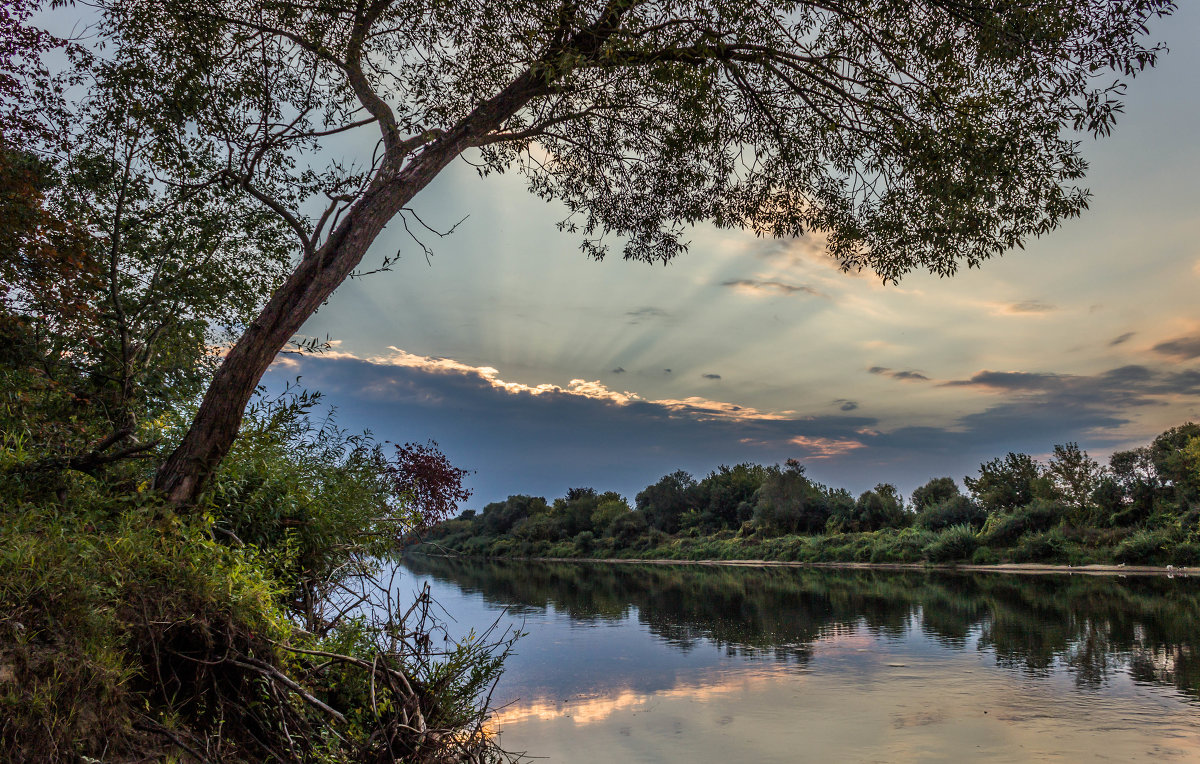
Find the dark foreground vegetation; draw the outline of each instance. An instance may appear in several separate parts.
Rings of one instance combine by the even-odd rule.
[[[0,457],[0,761],[483,761],[498,755],[485,731],[487,696],[512,642],[513,634],[476,635],[459,643],[444,640],[427,591],[414,600],[380,574],[377,556],[388,553],[431,507],[416,500],[439,460],[427,446],[405,447],[388,459],[379,445],[310,419],[312,396],[291,396],[254,407],[235,450],[206,494],[201,513],[181,514],[144,488],[151,475],[146,462],[127,461],[84,472],[56,468],[52,449],[66,449],[79,429],[105,425],[99,408],[78,407],[79,396],[105,397],[103,390],[63,368],[27,376],[21,369],[33,359],[8,356],[0,370],[5,435]],[[13,348],[32,353],[25,327],[9,322],[3,329]],[[24,431],[42,433],[36,448],[10,435]],[[68,420],[54,404],[78,410]],[[167,407],[146,415],[170,418],[168,397]]]
[[[637,494],[634,506],[615,493],[576,488],[551,503],[540,497],[514,496],[442,523],[426,536],[426,550],[478,556],[629,558],[696,560],[762,559],[807,562],[942,563],[1038,562],[1067,564],[1114,563],[1185,566],[1200,564],[1200,426],[1190,423],[1163,432],[1146,447],[1114,453],[1104,468],[1073,443],[1057,446],[1045,465],[1024,454],[1010,453],[981,465],[977,476],[965,478],[966,495],[951,477],[936,478],[915,490],[907,503],[894,486],[884,483],[857,496],[811,481],[800,463],[791,459],[783,467],[746,464],[723,466],[699,481],[682,471],[669,474]]]
[[[118,87],[69,109],[60,89],[80,84],[71,77],[22,92],[39,74],[38,51],[87,58],[86,52],[27,25],[34,5],[18,3],[0,11],[0,263],[0,761],[9,762],[446,762],[487,760],[498,756],[486,731],[486,697],[511,643],[512,634],[475,635],[459,644],[442,638],[428,593],[404,597],[379,575],[378,557],[393,550],[400,536],[451,512],[465,496],[458,471],[431,445],[392,446],[338,429],[315,395],[295,390],[251,404],[231,449],[193,504],[171,502],[154,488],[155,472],[180,441],[226,344],[276,285],[286,254],[273,243],[280,233],[260,212],[237,205],[224,188],[195,189],[161,183],[143,159],[155,156],[154,131],[170,129],[171,114],[149,118],[138,97]],[[111,61],[89,72],[103,81]]]

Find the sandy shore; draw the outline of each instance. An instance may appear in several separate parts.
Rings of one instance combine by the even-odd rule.
[[[1200,567],[1102,565],[1098,564],[1078,566],[1027,563],[1006,563],[986,565],[966,564],[886,563],[836,562],[801,562],[762,560],[683,560],[604,558],[559,558],[534,557],[530,558],[501,558],[553,562],[621,564],[690,565],[758,567],[798,567],[897,570],[936,570],[1041,575],[1049,574],[1066,575],[1092,575],[1185,576],[1200,575]]]

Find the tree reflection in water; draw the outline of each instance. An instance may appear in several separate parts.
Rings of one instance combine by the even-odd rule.
[[[411,556],[404,563],[413,572],[444,581],[517,613],[552,608],[578,622],[619,622],[634,615],[652,634],[685,653],[705,639],[733,653],[807,664],[816,641],[858,629],[881,637],[903,637],[915,628],[944,647],[961,650],[971,644],[993,653],[999,666],[1034,677],[1065,671],[1081,687],[1102,687],[1115,671],[1124,670],[1136,681],[1171,686],[1193,699],[1200,699],[1200,591],[1192,579],[1072,575],[1028,575],[879,570],[582,563],[552,563]]]

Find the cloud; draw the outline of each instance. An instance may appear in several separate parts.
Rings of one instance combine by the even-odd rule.
[[[508,381],[495,367],[392,349],[388,355],[366,358],[297,357],[286,366],[277,363],[265,382],[275,390],[300,373],[306,386],[321,390],[339,409],[339,425],[353,429],[369,427],[382,439],[398,441],[435,437],[456,464],[476,471],[471,484],[484,503],[514,493],[562,491],[568,485],[592,485],[634,493],[664,474],[682,468],[700,475],[718,464],[745,461],[773,464],[789,457],[821,459],[831,465],[839,454],[862,453],[878,421],[839,412],[835,415],[804,416],[792,410],[765,410],[700,396],[653,399],[631,391],[615,390],[596,380],[573,379],[564,384]]]
[[[941,385],[948,387],[971,387],[995,390],[1046,390],[1060,387],[1062,382],[1066,378],[1062,375],[1045,373],[1011,372],[1000,372],[988,370],[984,370],[977,373],[967,380],[954,380]]]
[[[757,448],[774,450],[793,455],[796,449],[800,449],[802,457],[808,460],[822,460],[845,455],[868,446],[864,443],[854,438],[837,438],[803,435],[797,435],[783,440],[767,439],[760,439],[748,437],[738,440],[742,445]]]
[[[711,373],[706,373],[701,375],[703,379],[714,380],[720,380],[722,375]]]
[[[1092,375],[986,370],[948,384],[989,394],[982,409],[930,426],[891,426],[858,413],[859,402],[839,397],[830,415],[810,415],[788,410],[764,410],[700,396],[653,399],[631,391],[612,389],[596,380],[573,379],[563,384],[513,382],[493,367],[393,350],[388,355],[361,359],[348,354],[290,357],[276,364],[267,381],[275,390],[297,374],[339,406],[341,426],[374,429],[381,438],[403,441],[434,437],[458,465],[477,471],[471,483],[483,503],[517,492],[556,495],[570,485],[591,485],[633,494],[662,475],[681,468],[696,474],[738,461],[775,463],[792,456],[821,465],[814,479],[860,491],[879,481],[894,482],[909,491],[933,474],[967,474],[982,461],[1010,450],[1042,453],[1055,443],[1078,441],[1090,450],[1130,446],[1149,438],[1144,420],[1167,411],[1166,402],[1200,401],[1200,370],[1127,365]]]
[[[1013,314],[1020,314],[1043,313],[1050,312],[1056,310],[1056,306],[1044,302],[1039,300],[1031,299],[1007,305],[1002,310],[1002,312]]]
[[[792,284],[775,280],[735,279],[722,282],[722,286],[730,287],[740,293],[761,296],[769,294],[777,294],[788,295],[802,293],[817,297],[824,297],[825,295],[811,286]]]
[[[804,449],[809,459],[823,459],[846,454],[852,451],[867,447],[863,442],[851,439],[835,439],[800,435],[792,438],[789,443]]]
[[[1042,372],[1005,372],[984,370],[967,379],[943,383],[948,386],[978,389],[996,395],[1001,400],[981,411],[966,414],[943,426],[909,426],[883,432],[869,444],[876,450],[920,454],[926,460],[944,459],[948,465],[965,459],[970,453],[989,458],[1009,450],[1044,453],[1054,444],[1076,440],[1089,449],[1123,448],[1151,435],[1147,433],[1131,439],[1130,428],[1142,428],[1141,419],[1173,402],[1188,400],[1200,401],[1200,370],[1157,369],[1139,365],[1126,365],[1089,376]]]
[[[980,371],[968,379],[942,383],[948,387],[965,387],[1017,395],[1023,400],[1037,399],[1068,407],[1093,407],[1112,411],[1164,404],[1163,398],[1200,395],[1200,370],[1156,369],[1141,365],[1125,365],[1094,375],[1073,375],[1056,373]]]
[[[1153,348],[1155,352],[1182,360],[1188,360],[1200,357],[1200,336],[1182,337],[1156,344]]]
[[[626,373],[626,370],[622,367],[617,367],[611,370],[611,373],[616,374],[621,374]]]
[[[911,370],[893,370],[887,367],[877,366],[873,366],[868,369],[869,373],[877,375],[888,376],[894,379],[905,381],[929,381],[929,377],[919,372]]]
[[[1136,332],[1126,332],[1116,337],[1107,343],[1109,347],[1115,347],[1125,343],[1126,342],[1136,335]]]
[[[952,472],[957,464],[973,470],[979,462],[1010,450],[1037,453],[1048,451],[1053,444],[1077,441],[1089,449],[1124,448],[1149,440],[1148,424],[1162,419],[1164,413],[1183,402],[1200,403],[1200,370],[1182,370],[1142,365],[1124,365],[1089,375],[1036,371],[980,371],[969,378],[940,383],[944,386],[978,390],[996,397],[997,402],[980,410],[962,415],[942,425],[884,428],[867,442],[871,460],[883,464],[905,461],[908,453],[917,461],[937,465],[937,472]]]
[[[755,240],[754,254],[763,259],[776,262],[795,269],[802,269],[809,272],[824,270],[840,278],[868,276],[871,272],[858,269],[844,270],[837,259],[829,255],[827,239],[823,233],[815,232],[805,234],[797,238],[787,239],[764,238]]]
[[[647,306],[626,312],[625,315],[629,324],[640,324],[648,321],[668,318],[670,314],[663,310],[652,306]]]
[[[647,399],[633,392],[613,390],[597,380],[593,381],[577,378],[569,380],[565,386],[550,383],[528,384],[503,380],[496,368],[489,366],[475,366],[444,357],[421,356],[390,346],[391,355],[360,358],[347,353],[338,353],[332,360],[356,360],[371,366],[410,369],[437,376],[468,377],[495,390],[515,396],[549,397],[564,396],[600,401],[619,406],[626,406],[635,403],[660,407],[668,412],[703,418],[716,417],[743,420],[786,420],[792,418],[793,411],[770,412],[726,402],[711,400],[696,396],[680,399]],[[365,393],[387,393],[386,389],[367,384],[361,390]],[[285,359],[284,364],[290,371],[299,368],[291,359]],[[705,374],[705,378],[720,379],[717,374]],[[315,358],[331,358],[328,354]],[[672,369],[663,369],[668,374]]]

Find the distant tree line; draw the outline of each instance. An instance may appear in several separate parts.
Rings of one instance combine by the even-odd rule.
[[[719,467],[701,480],[682,470],[670,473],[637,494],[633,505],[617,493],[577,487],[550,503],[543,497],[515,495],[440,524],[424,537],[425,548],[478,556],[758,558],[892,562],[1004,561],[1169,563],[1200,564],[1200,425],[1189,423],[1164,431],[1147,446],[1114,453],[1103,466],[1075,443],[1057,445],[1045,463],[1019,452],[982,463],[976,475],[963,478],[964,491],[952,477],[935,477],[915,490],[907,501],[895,486],[884,482],[858,495],[811,480],[799,460],[771,466],[746,463]]]

